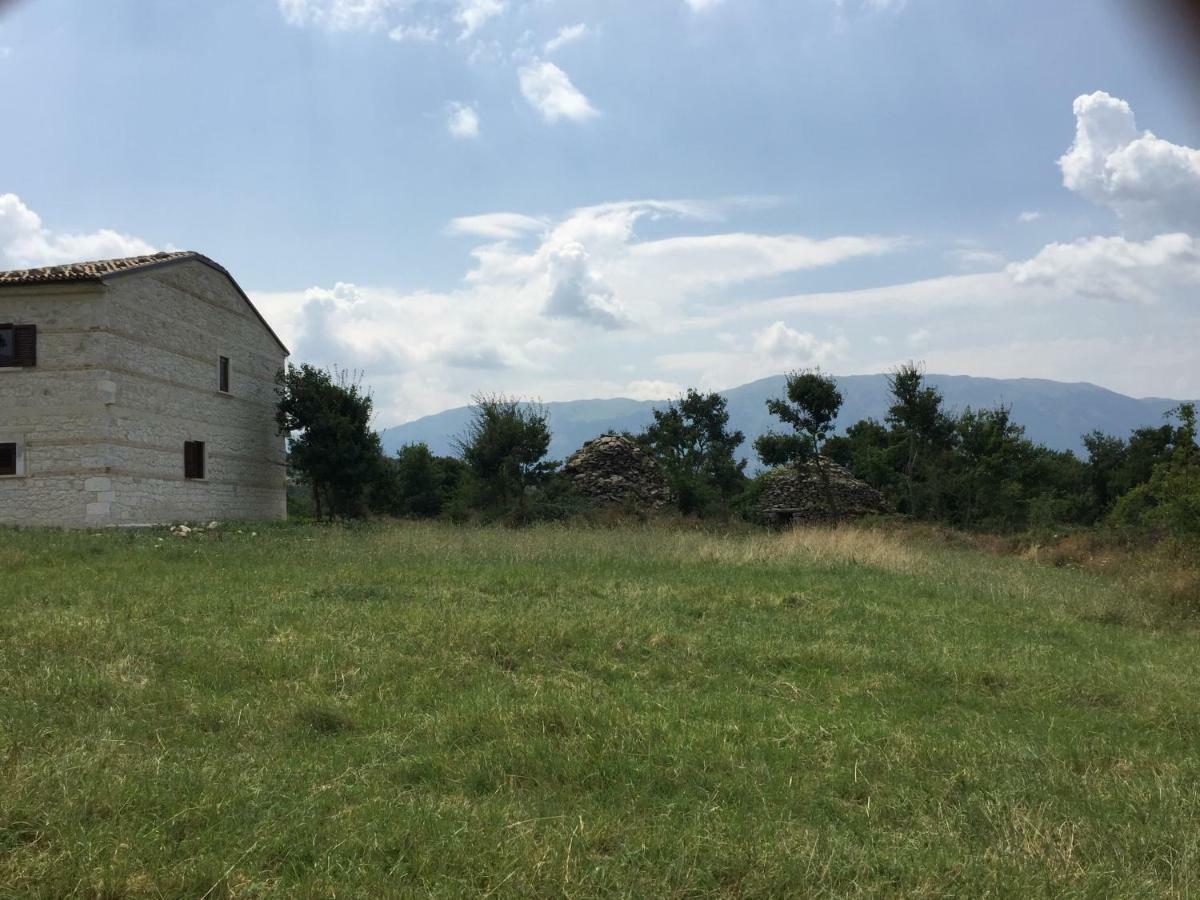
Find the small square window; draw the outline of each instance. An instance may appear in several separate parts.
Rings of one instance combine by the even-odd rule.
[[[37,326],[6,323],[0,323],[0,368],[23,368],[36,366],[37,354]]]
[[[230,361],[228,357],[219,356],[219,372],[218,379],[220,392],[226,393],[230,393]]]
[[[0,443],[0,476],[14,476],[18,474],[18,469],[17,465],[18,461],[17,444],[12,442]]]
[[[186,479],[203,479],[205,475],[205,442],[193,441],[184,441],[184,474]]]

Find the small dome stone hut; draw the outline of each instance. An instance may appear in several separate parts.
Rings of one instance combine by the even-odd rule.
[[[825,482],[814,461],[800,466],[787,466],[775,468],[765,475],[765,485],[760,501],[761,514],[769,522],[776,524],[815,522],[855,518],[891,512],[891,508],[881,493],[856,477],[847,469],[823,457],[819,465],[827,473],[836,511],[831,511]]]
[[[670,491],[665,474],[655,460],[628,438],[615,434],[606,434],[587,442],[568,459],[562,470],[563,474],[570,478],[575,492],[598,502],[608,504],[621,504],[632,503],[643,508],[659,509],[670,501]]]

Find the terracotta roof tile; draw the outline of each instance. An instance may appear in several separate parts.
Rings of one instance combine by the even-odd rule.
[[[80,262],[53,266],[0,272],[0,285],[101,281],[105,276],[188,257],[197,257],[201,255],[191,251],[178,251],[106,260]]]
[[[46,267],[0,272],[0,288],[8,286],[66,283],[103,282],[107,277],[188,260],[195,260],[223,274],[230,282],[286,355],[289,351],[229,272],[223,267],[204,255],[194,251],[172,251],[140,256],[94,261],[80,262]]]

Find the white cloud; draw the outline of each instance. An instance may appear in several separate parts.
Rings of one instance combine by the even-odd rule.
[[[500,15],[505,11],[506,5],[502,0],[458,0],[458,9],[455,17],[462,29],[459,40],[464,40],[470,37],[488,21],[493,18]]]
[[[480,133],[480,122],[478,114],[473,105],[457,102],[451,102],[448,108],[446,127],[448,131],[453,137],[461,139],[476,139]]]
[[[1200,290],[1200,240],[1183,233],[1159,235],[1142,243],[1121,237],[1092,237],[1066,244],[1056,243],[1048,245],[1033,259],[1010,266],[1008,270],[1016,284],[1040,284],[1064,292],[1090,298],[1149,304]]]
[[[156,252],[156,248],[144,240],[108,229],[82,234],[57,233],[45,228],[39,216],[16,195],[0,193],[0,267],[5,269],[35,267],[91,260],[149,254]]]
[[[546,313],[554,317],[580,320],[611,329],[623,328],[630,324],[628,317],[616,298],[613,290],[592,267],[587,249],[579,242],[568,242],[550,251],[550,274],[551,287],[546,305]]]
[[[500,241],[516,239],[529,233],[539,231],[546,227],[546,220],[518,213],[493,213],[479,215],[459,217],[452,220],[447,229],[447,233],[455,235],[470,235]]]
[[[637,223],[656,219],[660,231],[679,218],[697,227],[714,221],[715,209],[695,202],[651,200],[606,204],[574,210],[553,221],[511,212],[459,217],[447,225],[448,233],[480,237],[486,242],[471,251],[475,263],[458,290],[412,294],[345,284],[281,294],[252,295],[300,361],[361,366],[369,371],[384,420],[399,421],[463,403],[482,386],[550,399],[590,396],[634,396],[656,399],[678,395],[681,381],[671,371],[687,372],[688,382],[721,388],[785,369],[841,358],[845,340],[821,338],[781,323],[747,329],[745,305],[725,337],[690,318],[684,306],[689,295],[766,271],[829,264],[866,248],[846,238],[807,242],[798,236],[758,236],[737,233],[726,241],[675,244],[670,253],[638,250],[661,242],[639,240]],[[688,331],[722,349],[699,358],[665,357],[666,366],[653,361],[663,344]],[[709,260],[718,245],[729,249]],[[696,271],[672,274],[673,266]]]
[[[13,47],[5,45],[0,47],[0,59],[7,59],[12,57],[15,51]]]
[[[753,334],[751,349],[756,358],[768,360],[773,370],[796,369],[825,365],[835,358],[843,355],[848,343],[843,339],[835,341],[822,341],[811,333],[797,331],[780,320]]]
[[[704,12],[713,9],[722,4],[725,0],[685,0],[686,5],[694,12]]]
[[[1017,216],[1017,221],[1022,224],[1028,224],[1040,220],[1043,214],[1039,211],[1024,211]]]
[[[929,341],[932,335],[929,329],[925,328],[920,328],[906,336],[906,340],[909,345],[916,348],[925,346]]]
[[[279,9],[285,21],[290,25],[322,27],[332,31],[359,30],[376,30],[385,26],[387,12],[401,4],[403,0],[277,0]]]
[[[388,36],[391,40],[402,43],[435,43],[439,40],[441,33],[437,26],[428,22],[397,25],[388,32]]]
[[[1200,232],[1200,150],[1170,143],[1149,132],[1139,132],[1130,104],[1103,92],[1098,92],[1075,99],[1076,134],[1074,144],[1059,161],[1066,187],[1115,212],[1125,226],[1141,236],[1174,231]]]
[[[548,56],[561,48],[584,38],[589,34],[589,27],[585,24],[581,23],[562,27],[555,37],[545,43],[544,51]]]
[[[599,115],[586,96],[576,88],[567,74],[555,64],[547,61],[535,61],[519,69],[519,80],[521,91],[525,98],[542,116],[546,121],[552,123],[565,119],[576,122],[586,121]]]
[[[636,380],[628,383],[622,391],[623,396],[637,400],[667,400],[682,396],[685,392],[685,387],[675,382],[660,380]]]

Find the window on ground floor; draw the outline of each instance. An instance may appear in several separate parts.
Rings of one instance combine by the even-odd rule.
[[[0,477],[7,476],[14,476],[21,474],[19,470],[19,461],[18,444],[14,442],[0,442]]]
[[[203,479],[205,475],[205,443],[198,441],[184,441],[184,473],[186,479]]]

